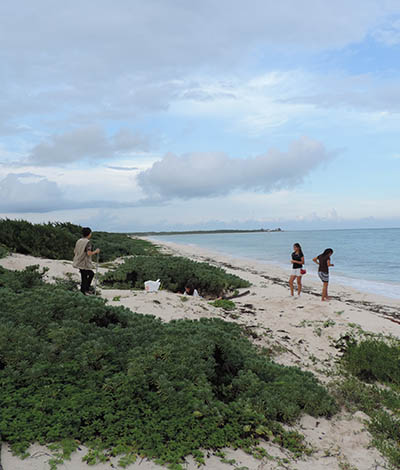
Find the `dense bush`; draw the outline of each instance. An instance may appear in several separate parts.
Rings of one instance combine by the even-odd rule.
[[[393,468],[400,468],[400,417],[399,413],[400,407],[400,339],[384,339],[375,337],[359,340],[353,339],[349,341],[342,360],[346,370],[352,374],[341,383],[339,389],[339,397],[352,412],[359,409],[369,415],[368,429],[372,436],[374,445],[387,457]]]
[[[5,245],[1,244],[0,245],[0,258],[4,258],[5,257],[9,254],[9,250],[8,249]]]
[[[343,359],[347,369],[353,374],[362,380],[371,381],[380,381],[386,383],[394,383],[400,385],[400,349],[399,344],[390,345],[381,340],[375,339],[367,339],[358,343],[354,343],[350,344],[345,353]]]
[[[71,259],[75,242],[77,238],[76,234],[71,233],[71,227],[65,227],[64,224],[35,224],[22,220],[16,220],[2,219],[0,222],[0,243],[8,247],[10,251],[41,257],[56,259]]]
[[[161,287],[174,292],[183,292],[186,284],[190,282],[199,292],[202,296],[211,296],[216,297],[222,295],[224,291],[250,286],[249,282],[242,279],[237,276],[226,273],[223,269],[212,266],[206,263],[196,262],[183,257],[161,256],[140,256],[127,260],[116,269],[105,274],[102,280],[103,285],[118,288],[143,288],[144,282],[151,279],[161,279]]]
[[[81,237],[82,227],[69,223],[58,223],[36,224],[21,220],[0,219],[0,244],[14,252],[53,259],[72,259],[76,240]],[[157,252],[156,246],[144,240],[132,239],[124,234],[101,232],[93,232],[92,242],[94,247],[98,247],[101,249],[100,262],[106,262],[122,256],[152,254]]]
[[[15,292],[21,292],[27,289],[38,286],[43,285],[42,277],[46,270],[39,272],[37,264],[33,266],[28,266],[25,270],[21,271],[11,271],[4,268],[0,265],[0,289],[5,288],[10,289]]]
[[[312,375],[297,368],[278,365],[259,353],[242,334],[238,325],[217,319],[183,320],[164,323],[152,316],[134,314],[125,308],[107,306],[101,299],[82,296],[51,285],[41,284],[39,274],[30,289],[24,289],[24,273],[2,273],[3,279],[8,278],[8,285],[0,288],[0,423],[2,440],[9,442],[15,451],[23,452],[31,442],[48,443],[68,438],[102,449],[114,448],[114,453],[136,453],[178,465],[186,455],[192,454],[201,462],[200,449],[216,449],[231,445],[250,449],[260,437],[271,438],[283,445],[302,447],[299,435],[285,431],[279,422],[291,422],[304,412],[314,415],[331,415],[335,410],[334,401]]]
[[[98,247],[101,249],[100,258],[100,262],[105,262],[120,257],[132,255],[154,255],[159,254],[158,248],[153,244],[145,240],[128,237],[126,234],[103,232],[97,232],[93,232],[92,241],[93,247]]]

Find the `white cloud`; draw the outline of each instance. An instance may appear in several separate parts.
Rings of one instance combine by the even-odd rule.
[[[182,91],[171,104],[169,111],[170,115],[185,118],[189,117],[194,119],[205,118],[219,119],[234,132],[240,131],[252,135],[266,134],[273,127],[281,126],[291,119],[310,113],[313,106],[306,104],[290,102],[290,99],[302,90],[309,90],[310,77],[300,69],[284,72],[270,72],[248,79],[235,79],[227,80],[210,77],[197,78],[197,80],[188,78],[182,86]]]
[[[55,135],[48,141],[43,142],[35,146],[28,157],[27,163],[45,166],[54,166],[76,162],[82,160],[100,160],[111,159],[121,153],[137,150],[149,150],[149,143],[147,138],[133,133],[126,129],[122,129],[109,139],[99,126],[91,126],[85,128],[75,129],[60,135]]]
[[[131,183],[128,188],[120,189],[117,184],[105,180],[102,185],[95,184],[94,189],[89,180],[79,184],[76,180],[74,185],[64,185],[40,175],[25,172],[23,173],[8,173],[0,182],[0,212],[7,213],[45,213],[56,211],[91,208],[113,208],[134,207],[143,203],[135,190],[135,185]]]
[[[0,11],[4,24],[2,25],[4,48],[11,55],[16,52],[28,59],[27,67],[35,62],[39,68],[31,71],[34,76],[52,63],[58,70],[62,68],[78,72],[86,78],[93,70],[97,72],[96,78],[113,74],[120,75],[133,67],[137,70],[142,70],[152,63],[162,67],[211,64],[223,66],[237,60],[241,53],[258,43],[278,48],[288,46],[321,48],[338,47],[361,40],[388,13],[400,10],[395,2],[389,3],[376,0],[321,2],[317,0],[303,0],[300,9],[293,0],[283,0],[278,3],[272,0],[254,0],[245,7],[240,0],[205,0],[188,4],[172,0],[158,1],[122,0],[116,5],[106,0],[80,2],[73,0],[61,5],[47,0],[38,0],[33,4],[28,0],[18,0],[11,3],[3,2]],[[29,33],[33,24],[41,34],[33,36]]]
[[[196,2],[122,0],[115,4],[106,0],[70,1],[61,4],[45,0],[18,0],[0,3],[0,21],[3,101],[0,111],[1,128],[4,133],[19,132],[33,115],[42,120],[50,114],[56,120],[82,120],[82,126],[93,121],[93,116],[100,118],[135,118],[146,112],[166,109],[181,91],[181,78],[212,72],[216,75],[242,75],[250,58],[268,51],[296,55],[296,51],[312,51],[342,47],[361,41],[391,15],[400,11],[398,2],[375,0],[323,2],[316,0],[304,0],[299,9],[293,0],[254,0],[245,6],[240,0],[207,0]],[[209,97],[197,91],[197,99]],[[195,92],[188,89],[187,98]]]
[[[400,86],[397,79],[380,77],[376,78],[372,74],[356,75],[351,76],[335,74],[332,76],[310,76],[308,90],[302,96],[302,90],[297,90],[297,94],[293,93],[291,97],[285,98],[281,102],[313,105],[320,108],[331,108],[353,110],[374,113],[379,112],[400,113]]]
[[[376,29],[373,33],[374,38],[379,41],[389,46],[394,46],[400,44],[400,18],[391,19],[386,21],[383,25]]]
[[[160,197],[161,199],[180,198],[184,199],[224,195],[236,190],[242,190],[249,189],[269,192],[278,188],[293,187],[301,183],[305,177],[315,168],[333,158],[334,154],[327,151],[323,145],[319,142],[304,137],[293,142],[286,153],[275,149],[270,149],[266,154],[247,158],[232,158],[223,153],[194,153],[182,156],[167,154],[162,160],[157,162],[149,169],[142,172],[138,175],[138,182],[145,193],[152,198]]]
[[[9,213],[12,212],[47,212],[53,208],[63,208],[67,205],[61,190],[55,182],[50,181],[46,178],[35,175],[25,173],[23,174],[8,174],[4,179],[0,181],[0,211]]]
[[[177,119],[190,119],[195,121],[211,119],[221,127],[222,131],[252,137],[257,137],[279,133],[283,126],[295,126],[298,132],[311,126],[318,130],[329,122],[333,125],[355,125],[377,131],[398,129],[400,115],[400,87],[397,79],[377,78],[369,74],[351,76],[338,71],[327,74],[316,71],[311,72],[300,68],[292,70],[269,72],[260,74],[247,79],[239,78],[228,80],[219,79],[211,76],[187,80],[182,86],[182,91],[171,104],[168,114]]]

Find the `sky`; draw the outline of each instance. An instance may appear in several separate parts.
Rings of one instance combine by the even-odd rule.
[[[203,0],[197,3],[184,0],[94,0],[59,2],[52,0],[16,0],[0,3],[0,218],[25,219],[33,222],[68,221],[102,231],[133,231],[238,228],[326,229],[400,227],[400,2],[396,0],[302,0],[247,0]]]

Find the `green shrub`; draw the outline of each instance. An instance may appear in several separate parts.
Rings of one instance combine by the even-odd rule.
[[[160,279],[162,288],[175,292],[182,292],[189,281],[198,291],[201,295],[206,296],[218,297],[228,290],[244,287],[248,287],[251,284],[237,276],[226,273],[223,269],[204,263],[196,262],[183,257],[179,257],[158,255],[159,256],[139,256],[126,260],[113,271],[107,272],[102,278],[103,285],[116,288],[143,288],[146,280],[153,280]]]
[[[4,245],[0,243],[0,258],[4,258],[4,257],[8,256],[9,252],[9,249]]]
[[[397,417],[383,410],[373,414],[371,422],[369,424],[368,428],[370,432],[374,437],[373,441],[377,448],[387,457],[394,468],[400,468],[400,419]]]
[[[225,299],[218,299],[210,303],[212,305],[218,308],[221,308],[225,310],[233,310],[236,308],[236,304],[232,301]]]
[[[0,243],[4,245],[11,251],[23,254],[27,254],[39,257],[43,257],[55,259],[72,259],[74,245],[78,235],[72,231],[75,226],[78,232],[80,227],[69,224],[35,224],[22,220],[1,219],[0,222]]]
[[[362,380],[371,382],[376,381],[380,381],[386,383],[394,383],[400,385],[400,345],[396,344],[390,345],[381,340],[375,339],[367,339],[357,343],[355,342],[349,345],[344,354],[343,359],[346,368],[354,375]]]
[[[98,247],[101,249],[100,258],[100,262],[107,262],[119,257],[134,255],[154,255],[159,254],[159,251],[155,245],[148,241],[129,237],[125,234],[104,232],[98,232],[94,231],[92,238],[93,247]]]
[[[352,412],[359,408],[371,417],[368,425],[368,429],[372,436],[374,445],[387,457],[395,469],[400,467],[400,418],[399,414],[400,406],[400,341],[393,338],[384,340],[380,338],[370,338],[359,340],[349,336],[342,360],[344,367],[353,375],[345,379],[339,386],[339,398]]]
[[[39,275],[37,284],[21,291],[17,284],[0,288],[0,427],[3,440],[9,442],[14,450],[22,454],[31,442],[48,443],[72,439],[89,445],[93,450],[88,457],[90,463],[103,456],[102,449],[113,449],[113,454],[124,453],[132,460],[136,454],[178,465],[186,455],[193,454],[201,462],[202,454],[199,449],[216,449],[232,446],[250,449],[256,445],[259,437],[274,438],[283,445],[300,449],[299,440],[283,429],[280,423],[290,423],[302,413],[330,416],[336,408],[333,400],[312,374],[293,367],[286,367],[265,359],[243,335],[239,326],[219,319],[178,320],[165,323],[152,316],[134,314],[125,308],[108,306],[101,299],[85,297],[58,287],[41,283]]]
[[[81,236],[82,227],[69,223],[58,223],[36,224],[21,220],[0,219],[0,258],[1,256],[1,246],[6,247],[9,251],[53,259],[66,259],[71,260],[73,256],[75,243]],[[149,255],[158,253],[157,247],[146,240],[134,239],[124,234],[101,232],[93,232],[92,245],[101,249],[100,262],[106,262],[122,256],[135,255]]]
[[[39,265],[33,265],[28,267],[21,271],[11,271],[4,268],[0,266],[0,289],[3,288],[11,289],[15,292],[22,292],[23,290],[42,285],[43,283],[42,279],[44,274],[47,272],[47,267],[40,272],[38,271]]]
[[[390,461],[394,468],[398,468],[400,463],[400,421],[399,417],[400,403],[400,388],[395,386],[387,388],[373,384],[367,384],[354,377],[350,376],[341,381],[336,392],[338,402],[346,407],[352,412],[360,410],[369,415],[371,419],[367,422],[367,427],[373,438],[373,443]]]

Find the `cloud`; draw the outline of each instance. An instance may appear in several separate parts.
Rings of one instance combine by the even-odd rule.
[[[134,171],[140,169],[137,167],[131,167],[113,166],[107,166],[107,168],[120,171]]]
[[[390,78],[379,77],[379,80],[370,74],[347,76],[337,74],[329,77],[319,76],[310,76],[308,89],[299,90],[290,97],[284,98],[279,101],[284,104],[290,103],[294,104],[313,105],[320,108],[345,108],[362,112],[379,112],[400,113],[400,88],[398,80]]]
[[[303,0],[301,9],[295,8],[293,0],[271,1],[253,0],[246,10],[240,0],[204,0],[200,2],[160,1],[123,0],[118,3],[118,7],[106,0],[70,1],[62,5],[46,0],[38,0],[33,4],[28,0],[17,0],[12,3],[2,2],[0,16],[5,22],[1,25],[4,54],[10,61],[13,54],[22,54],[27,59],[26,68],[36,64],[36,70],[29,69],[34,78],[53,63],[52,78],[63,70],[78,72],[86,78],[94,71],[93,79],[122,73],[134,69],[141,71],[151,65],[157,64],[157,68],[184,67],[188,65],[216,65],[221,67],[238,60],[242,52],[248,51],[256,43],[280,49],[288,46],[322,48],[338,47],[362,40],[371,28],[389,13],[400,11],[396,2],[384,2],[377,0],[339,0],[327,3],[316,0]],[[42,34],[32,36],[32,23]]]
[[[162,160],[154,163],[152,167],[138,174],[138,182],[143,190],[149,197],[165,199],[178,198],[186,199],[210,197],[227,194],[236,190],[256,190],[268,192],[281,188],[291,188],[301,183],[310,172],[323,163],[327,162],[334,157],[334,153],[327,151],[323,145],[319,142],[304,137],[291,143],[287,153],[272,148],[265,154],[254,157],[242,158],[233,158],[223,153],[192,153],[187,155],[179,156],[169,153]]]
[[[27,163],[41,166],[47,166],[68,164],[82,160],[101,160],[114,158],[117,154],[138,150],[148,151],[150,145],[148,139],[123,128],[109,139],[102,129],[96,126],[91,126],[83,128],[75,129],[66,133],[52,136],[50,140],[40,143],[33,148],[28,158]]]
[[[62,4],[45,0],[0,2],[0,26],[2,45],[0,56],[2,63],[2,105],[0,109],[0,133],[22,132],[21,123],[33,123],[29,119],[36,115],[40,121],[49,114],[56,120],[69,119],[73,122],[94,116],[137,117],[140,113],[166,109],[180,90],[179,79],[210,71],[215,75],[228,75],[244,69],[252,58],[270,53],[288,57],[302,53],[343,47],[363,40],[372,31],[379,30],[380,25],[391,24],[389,18],[400,11],[398,1],[368,0],[338,0],[334,2],[321,2],[317,0],[304,0],[300,8],[295,8],[293,0],[284,0],[278,3],[271,0],[253,0],[247,9],[240,0],[204,0],[200,2],[121,0],[117,5],[106,0],[69,1]],[[208,95],[199,92],[196,99],[209,99]],[[188,89],[187,96],[194,94]]]
[[[169,114],[172,118],[190,120],[197,123],[210,122],[217,123],[219,132],[225,132],[239,136],[248,136],[255,138],[280,133],[285,129],[295,128],[302,133],[320,132],[322,126],[343,126],[356,125],[355,132],[362,126],[370,126],[376,132],[378,120],[381,129],[397,129],[400,110],[400,84],[393,78],[375,77],[371,74],[350,75],[337,71],[328,74],[315,70],[311,72],[301,68],[289,70],[260,73],[247,78],[236,77],[229,80],[208,76],[186,81],[185,89],[170,106]]]
[[[373,32],[373,37],[378,41],[383,43],[388,46],[394,46],[400,44],[400,18],[398,17],[393,19],[391,18],[383,25]]]
[[[18,212],[48,212],[50,207],[55,208],[62,208],[66,207],[66,202],[60,189],[56,183],[40,176],[29,173],[22,173],[16,174],[10,173],[4,179],[0,181],[0,210],[5,213]]]
[[[75,200],[66,197],[65,193],[56,182],[50,180],[45,177],[31,173],[26,172],[24,173],[10,173],[2,180],[0,180],[0,212],[7,213],[46,213],[54,211],[79,209],[90,208],[102,208],[115,209],[140,206],[142,201],[128,201],[124,202],[109,200],[88,200],[84,198],[88,194],[82,193],[83,199]],[[143,201],[145,205],[147,201]]]

